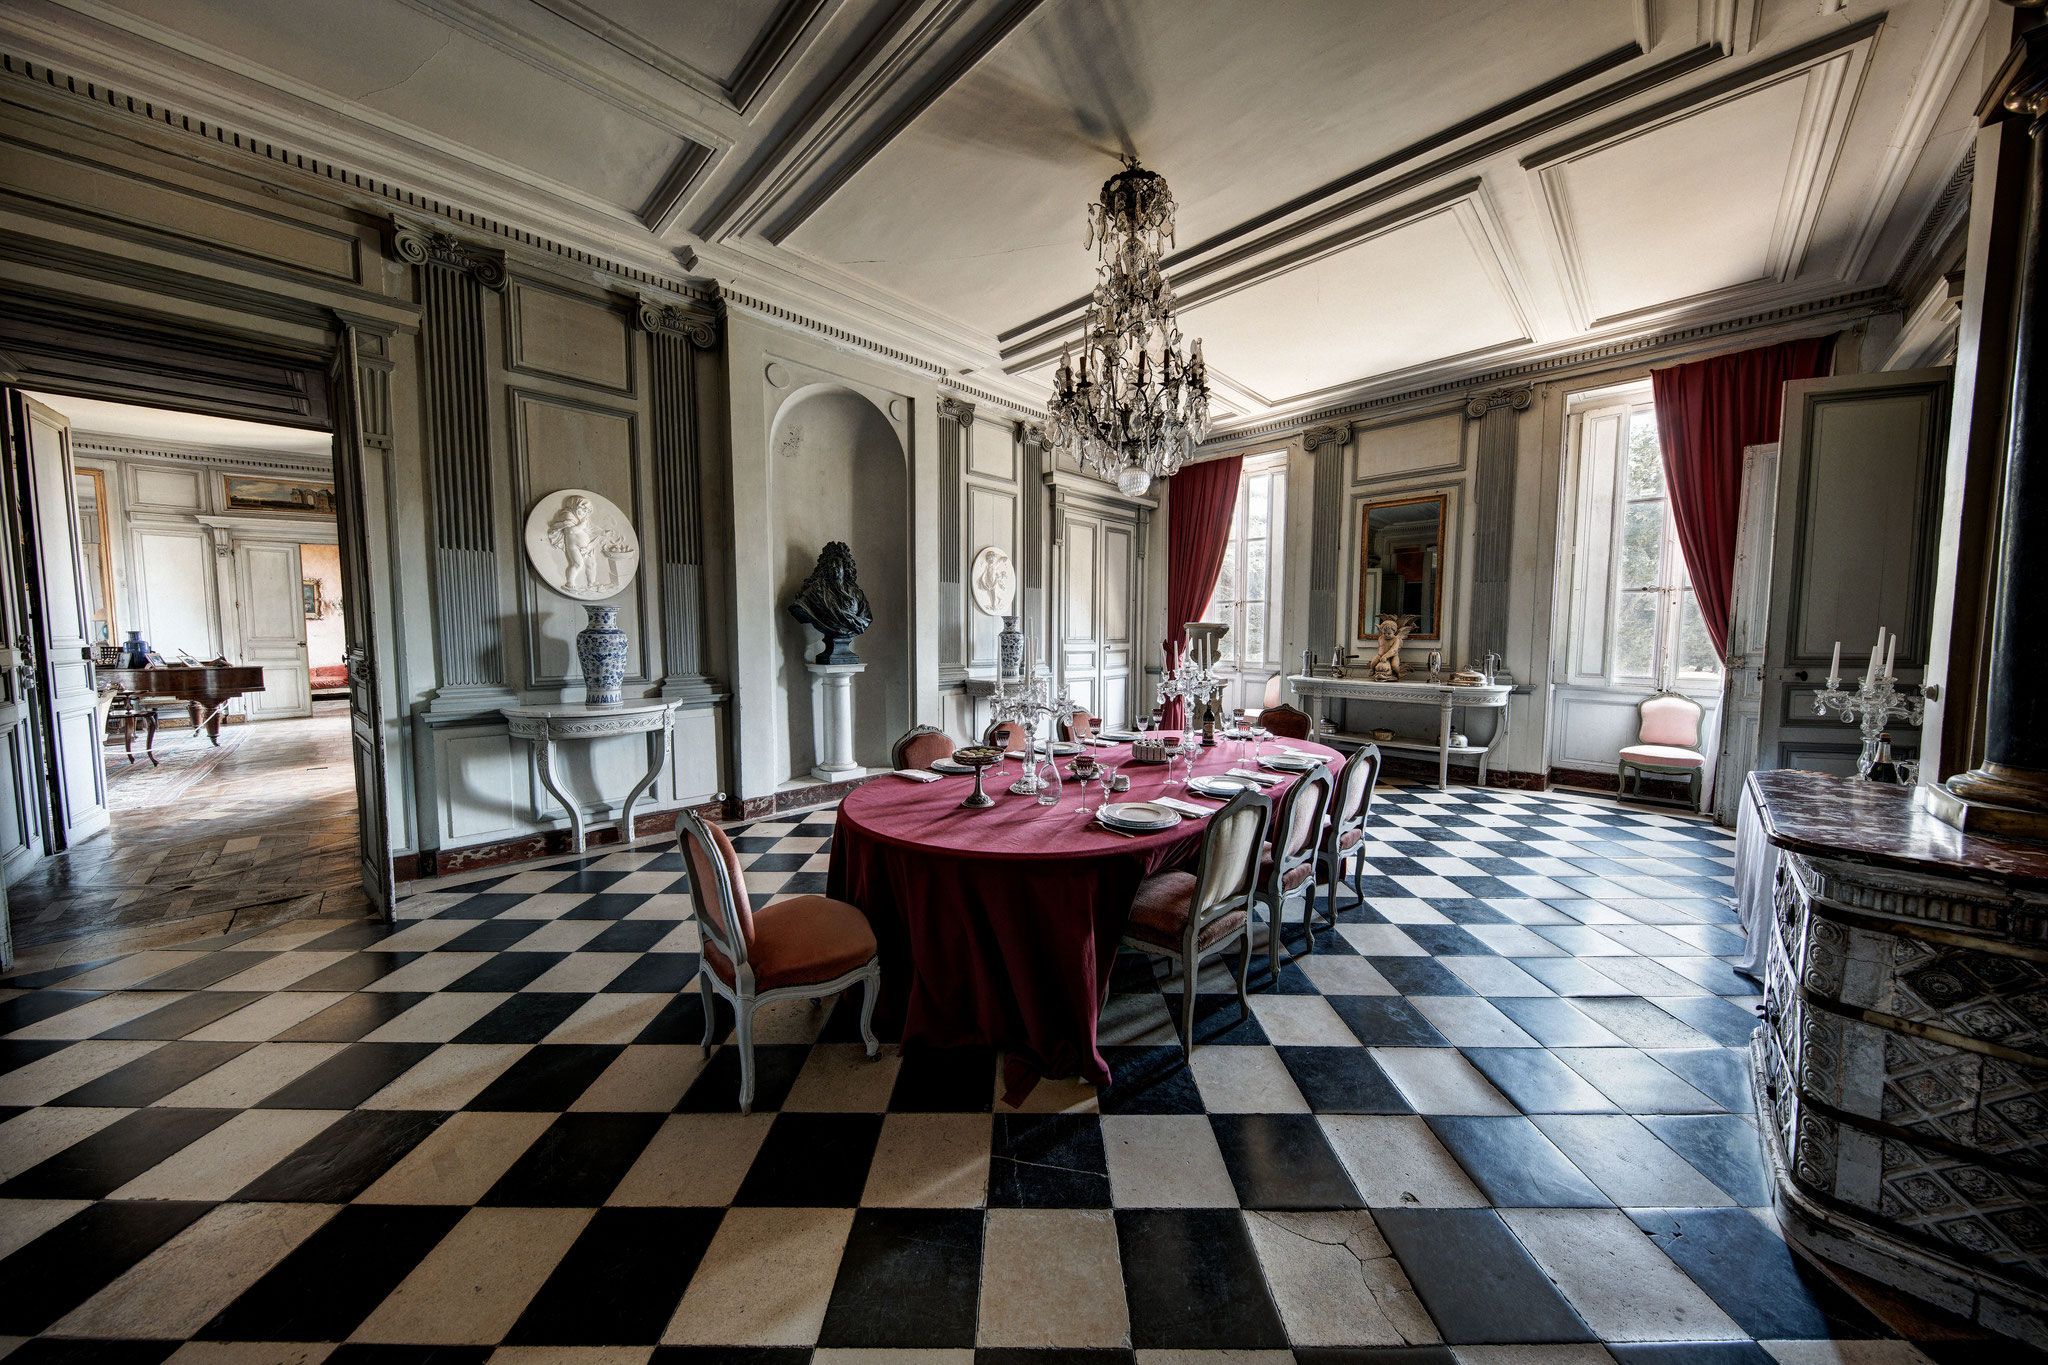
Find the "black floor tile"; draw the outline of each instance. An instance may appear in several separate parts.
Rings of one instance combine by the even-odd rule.
[[[647,894],[601,893],[590,895],[560,918],[575,921],[601,920],[619,922],[646,903],[649,898]]]
[[[10,1033],[66,1012],[100,997],[106,992],[42,988],[0,1003],[0,1033]]]
[[[548,894],[600,894],[608,892],[612,886],[629,874],[623,871],[586,869],[568,873],[562,880],[548,888]]]
[[[143,1040],[176,1040],[267,996],[263,992],[196,991],[191,994],[97,1035],[104,1039]]]
[[[1220,1209],[1122,1210],[1115,1213],[1133,1348],[1175,1350],[1286,1349],[1288,1343],[1240,1212]]]
[[[1607,1097],[1544,1048],[1485,1047],[1464,1049],[1465,1057],[1525,1114],[1546,1113],[1613,1113],[1616,1107]]]
[[[1230,1045],[1264,1045],[1269,1041],[1255,1014],[1241,1007],[1235,994],[1234,981],[1229,993],[1197,993],[1194,1038],[1196,1046]],[[1177,978],[1173,990],[1164,993],[1163,998],[1178,1035],[1183,1021],[1184,997],[1178,989],[1179,983]]]
[[[965,1348],[975,1346],[979,1299],[983,1214],[977,1210],[862,1209],[857,1212],[840,1264],[818,1342],[819,1347],[868,1348]]]
[[[428,998],[428,993],[365,991],[343,996],[335,1003],[275,1036],[273,1041],[292,1042],[356,1041]]]
[[[495,918],[478,922],[475,926],[457,937],[437,946],[436,952],[495,952],[510,949],[530,935],[548,921],[521,919]]]
[[[444,1122],[447,1114],[426,1111],[356,1110],[342,1116],[290,1154],[257,1176],[234,1197],[245,1202],[346,1203],[359,1195]]]
[[[905,1047],[899,1072],[889,1105],[890,1112],[987,1112],[992,1109],[995,1089],[995,1051],[989,1047],[941,1048]]]
[[[255,1045],[247,1042],[170,1042],[50,1101],[59,1106],[139,1107],[148,1105],[199,1078]]]
[[[1457,1358],[1450,1348],[1442,1346],[1411,1346],[1407,1347],[1309,1348],[1297,1347],[1293,1353],[1298,1365],[1456,1365]]]
[[[1620,1365],[1775,1365],[1775,1358],[1754,1342],[1679,1342],[1675,1343],[1610,1343],[1607,1348]]]
[[[205,1326],[197,1336],[208,1340],[284,1342],[340,1341],[346,1338],[417,1265],[466,1212],[459,1206],[351,1205],[338,1212]]]
[[[1631,1215],[1639,1227],[1746,1332],[1760,1340],[1889,1336],[1878,1322],[1815,1269],[1797,1258],[1782,1240],[1745,1209],[1640,1210]]]
[[[233,1117],[237,1111],[228,1109],[154,1108],[131,1113],[1,1184],[0,1198],[100,1199]]]
[[[1698,1049],[1647,1049],[1647,1054],[1731,1113],[1751,1113],[1755,1109],[1747,1051],[1730,1048],[1702,1048]]]
[[[1426,1046],[1449,1047],[1449,1043],[1412,1004],[1399,996],[1327,996],[1328,1002],[1362,1043],[1371,1046],[1407,1047]],[[1391,961],[1416,959],[1373,958],[1375,966]]]
[[[798,1207],[851,1207],[859,1204],[882,1126],[881,1114],[778,1113],[733,1202],[737,1205],[764,1205]]]
[[[418,952],[371,951],[361,951],[295,983],[291,989],[298,991],[355,991],[362,990],[420,956]]]
[[[584,951],[601,952],[647,952],[677,928],[675,921],[641,920],[616,922],[584,944]]]
[[[180,1341],[67,1339],[44,1337],[27,1341],[6,1357],[12,1365],[154,1365],[167,1359],[184,1345]]]
[[[1573,1049],[1559,1052],[1561,1059],[1578,1071],[1626,1112],[1637,1115],[1723,1112],[1722,1107],[1646,1054],[1634,1048]]]
[[[1198,1114],[1206,1112],[1182,1049],[1178,1046],[1103,1047],[1101,1051],[1112,1073],[1112,1085],[1098,1093],[1098,1109],[1104,1114]]]
[[[1494,1211],[1487,1209],[1374,1209],[1373,1216],[1423,1304],[1449,1344],[1586,1342],[1596,1339]]]
[[[39,1333],[205,1214],[213,1205],[202,1202],[170,1201],[101,1201],[76,1213],[0,1262],[0,1335],[31,1335]]]
[[[1407,936],[1431,954],[1440,956],[1455,955],[1494,955],[1494,950],[1459,925],[1411,924],[1403,927]],[[1512,894],[1505,891],[1498,894]]]
[[[1519,1117],[1431,1116],[1426,1122],[1495,1207],[1612,1207],[1612,1202],[1528,1119]]]
[[[1330,1149],[1314,1116],[1297,1114],[1215,1114],[1209,1118],[1242,1207],[1249,1209],[1335,1209],[1364,1207],[1342,1166]]]
[[[997,1112],[995,1116],[987,1202],[990,1207],[1035,1208],[1107,1208],[1111,1203],[1104,1145],[1098,1118],[1091,1114],[1028,1115]]]
[[[569,956],[566,952],[528,952],[506,951],[483,963],[443,989],[456,992],[515,992],[521,989]]]
[[[1364,1047],[1283,1046],[1276,1049],[1309,1106],[1315,1113],[1346,1114],[1406,1114],[1414,1111]]]
[[[665,1117],[658,1113],[562,1113],[478,1202],[487,1206],[548,1207],[595,1207],[603,1204],[661,1127]]]
[[[1517,997],[1489,997],[1490,1002],[1546,1048],[1613,1045],[1619,1041],[1565,998],[1553,996],[1521,996]]]
[[[591,998],[590,993],[548,992],[518,992],[497,1006],[458,1035],[453,1042],[466,1044],[538,1043]]]
[[[1751,1208],[1768,1206],[1772,1199],[1771,1184],[1758,1132],[1749,1120],[1732,1115],[1641,1116],[1640,1121],[1739,1204]]]
[[[1470,995],[1475,993],[1461,979],[1430,957],[1409,955],[1367,958],[1385,979],[1404,995]],[[1428,926],[1403,924],[1401,929],[1412,936],[1414,931]],[[1392,997],[1365,997],[1386,1000]]]
[[[436,915],[436,919],[489,919],[517,906],[528,899],[527,895],[510,893],[481,893],[468,897]]]
[[[348,925],[330,932],[300,946],[292,951],[354,951],[373,946],[399,932],[399,926],[377,922]]]
[[[673,952],[649,953],[642,955],[603,988],[608,993],[674,993],[693,988],[698,974],[699,958],[697,954]],[[613,927],[637,929],[644,924],[651,924],[665,932],[674,929],[669,922],[629,921]],[[587,951],[618,951],[601,949],[594,943],[587,946]]]
[[[0,1076],[71,1046],[74,1040],[58,1039],[54,1040],[0,1040]]]
[[[694,989],[681,993],[669,1000],[633,1041],[640,1044],[701,1045],[704,1034],[702,995]],[[718,1025],[711,1040],[715,1043],[723,1039],[730,1033],[733,1021],[730,1005],[719,999],[715,1005],[718,1015]]]
[[[440,1045],[431,1043],[385,1043],[357,1042],[264,1098],[256,1107],[270,1109],[352,1109],[435,1052]]]
[[[508,1345],[584,1345],[649,1344],[658,1341],[711,1240],[724,1212],[714,1208],[599,1208],[524,1311],[505,1340]]]
[[[129,988],[147,991],[170,990],[200,990],[278,955],[274,952],[219,951],[193,958]]]
[[[620,1045],[562,1044],[537,1044],[530,1049],[465,1106],[469,1110],[492,1111],[557,1112],[567,1110],[619,1055]]]
[[[691,1084],[677,1107],[677,1112],[737,1112],[742,1059],[736,1045],[718,1048]],[[752,1108],[756,1112],[778,1110],[790,1092],[809,1052],[809,1045],[778,1045],[756,1044],[755,1049],[755,1090]],[[727,1021],[729,1008],[720,1003],[721,1025]]]

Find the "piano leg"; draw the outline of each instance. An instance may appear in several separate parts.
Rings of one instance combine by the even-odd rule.
[[[205,727],[211,742],[216,748],[219,743],[219,735],[222,716],[225,710],[226,700],[209,697],[199,704],[205,708]]]
[[[158,727],[158,719],[156,711],[152,709],[145,713],[146,738],[145,743],[145,752],[152,766],[160,766],[159,761],[154,758],[153,749],[154,740]]]

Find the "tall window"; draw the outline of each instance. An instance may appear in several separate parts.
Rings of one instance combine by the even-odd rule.
[[[1284,452],[1245,460],[1233,516],[1230,538],[1214,594],[1203,616],[1207,620],[1225,622],[1230,628],[1218,647],[1223,671],[1253,676],[1259,684],[1279,667],[1280,633],[1281,555],[1284,536],[1285,456]]]
[[[1640,385],[1585,406],[1575,414],[1581,505],[1577,548],[1577,613],[1571,644],[1570,671],[1575,682],[1699,691],[1713,688],[1722,668],[1706,632],[1685,565],[1666,489],[1655,411],[1647,387]]]

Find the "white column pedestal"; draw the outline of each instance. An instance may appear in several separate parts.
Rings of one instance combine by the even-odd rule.
[[[854,717],[852,699],[852,684],[854,676],[864,671],[866,664],[829,664],[807,663],[807,667],[813,676],[814,749],[818,762],[811,770],[813,777],[825,782],[837,782],[862,775],[865,770],[854,758]]]

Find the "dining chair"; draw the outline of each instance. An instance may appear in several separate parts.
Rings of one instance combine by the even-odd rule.
[[[1317,881],[1328,887],[1327,920],[1333,929],[1338,921],[1334,895],[1341,883],[1344,859],[1354,857],[1353,892],[1361,901],[1364,858],[1353,853],[1362,843],[1383,758],[1376,744],[1365,744],[1352,753],[1339,773],[1329,815],[1319,842],[1316,864]],[[1307,913],[1314,914],[1313,896]]]
[[[895,742],[891,750],[892,767],[896,770],[927,768],[932,761],[949,757],[956,749],[952,739],[941,730],[929,725],[916,725]]]
[[[1086,710],[1076,709],[1070,722],[1062,721],[1058,723],[1058,735],[1061,740],[1068,741],[1093,738],[1097,728],[1096,718]]]
[[[1237,991],[1242,1015],[1249,1017],[1248,977],[1251,957],[1250,912],[1257,889],[1257,870],[1272,810],[1271,799],[1245,789],[1209,817],[1194,871],[1162,871],[1139,882],[1120,943],[1148,955],[1164,957],[1178,966],[1182,980],[1184,1056],[1192,1058],[1198,981],[1201,960],[1238,948]]]
[[[1638,705],[1639,719],[1637,743],[1619,750],[1617,796],[1625,796],[1629,777],[1634,774],[1634,799],[1641,800],[1641,781],[1644,774],[1687,779],[1688,805],[1696,814],[1699,810],[1705,756],[1699,747],[1704,708],[1699,702],[1675,692],[1664,691],[1643,699]]]
[[[702,1047],[708,1057],[716,1024],[716,996],[724,996],[733,1006],[741,1072],[738,1103],[743,1114],[751,1113],[756,1073],[753,1040],[754,1015],[761,1006],[789,998],[819,998],[850,989],[857,982],[864,986],[860,1028],[869,1058],[878,1056],[878,1043],[870,1025],[882,975],[876,941],[865,915],[854,905],[817,895],[801,895],[753,910],[737,853],[724,831],[685,809],[678,819],[700,940],[699,984],[706,1019]]]
[[[1281,959],[1285,906],[1299,895],[1304,897],[1303,917],[1306,940],[1303,954],[1313,951],[1314,925],[1312,918],[1319,847],[1318,837],[1330,804],[1333,782],[1328,764],[1320,764],[1299,778],[1281,799],[1271,838],[1259,871],[1256,901],[1270,916],[1267,946],[1269,969],[1275,983]]]
[[[990,725],[985,732],[983,742],[1005,752],[1021,752],[1029,750],[1033,738],[1028,727],[1017,721],[1005,721]]]
[[[1307,741],[1311,737],[1312,723],[1309,715],[1285,703],[1263,709],[1260,714],[1260,724],[1275,737]]]

